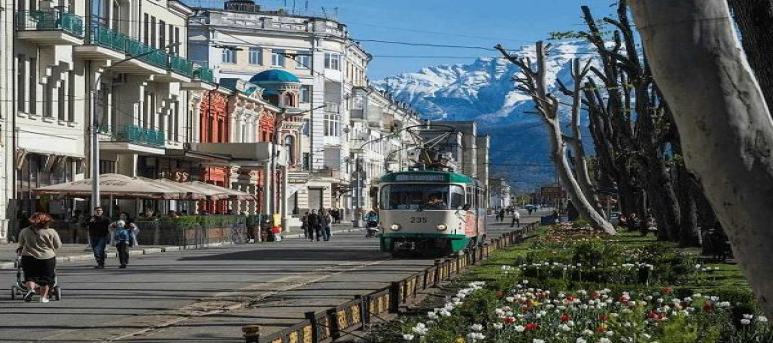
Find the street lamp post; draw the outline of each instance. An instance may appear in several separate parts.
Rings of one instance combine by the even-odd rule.
[[[103,76],[110,69],[122,63],[139,58],[146,55],[153,53],[158,50],[150,50],[142,54],[134,55],[119,61],[104,69],[97,77],[91,91],[91,99],[90,104],[92,117],[91,126],[91,150],[90,148],[91,158],[92,188],[91,207],[92,213],[96,208],[100,206],[100,172],[99,139],[98,134],[100,123],[99,117],[96,113],[97,98],[100,90],[100,82]],[[173,43],[161,49],[164,50],[180,45],[182,43]]]

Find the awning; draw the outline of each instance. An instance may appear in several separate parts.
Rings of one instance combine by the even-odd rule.
[[[254,196],[248,193],[226,188],[198,181],[192,181],[191,184],[198,187],[205,188],[211,188],[209,189],[224,191],[228,198],[238,200],[256,200]]]
[[[166,179],[150,179],[142,177],[131,177],[119,174],[102,174],[100,178],[100,196],[111,196],[115,198],[133,198],[167,200],[218,200],[229,199],[254,201],[255,197],[251,194],[198,181],[181,183]],[[56,195],[68,197],[90,197],[92,193],[92,179],[82,180],[38,188],[35,192],[42,195]]]
[[[117,174],[104,174],[100,176],[100,196],[112,196],[118,198],[165,199],[163,200],[183,198],[185,195],[178,190],[172,189],[155,183],[151,180]],[[39,188],[34,191],[38,194],[57,195],[71,197],[90,197],[92,194],[92,178],[77,181],[58,184]]]

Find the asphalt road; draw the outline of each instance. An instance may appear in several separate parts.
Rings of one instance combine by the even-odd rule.
[[[17,342],[35,341],[78,342],[116,340],[142,342],[243,342],[240,326],[247,324],[261,324],[263,333],[298,323],[305,312],[334,306],[359,294],[364,294],[383,287],[432,264],[433,259],[394,259],[378,251],[378,239],[365,239],[362,232],[335,235],[330,242],[310,242],[302,239],[288,240],[280,242],[185,251],[133,257],[128,269],[118,269],[116,260],[110,260],[105,270],[94,270],[91,263],[62,264],[58,269],[59,281],[63,291],[63,300],[43,304],[36,301],[29,303],[10,299],[10,287],[15,281],[15,271],[5,270],[0,273],[0,286],[7,285],[8,292],[0,292],[0,341]],[[509,225],[493,223],[489,228],[490,237],[509,229]],[[522,222],[536,220],[524,216]]]

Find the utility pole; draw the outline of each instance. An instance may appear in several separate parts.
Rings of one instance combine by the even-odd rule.
[[[100,124],[100,119],[96,112],[97,97],[99,95],[102,76],[108,72],[112,68],[122,63],[148,55],[158,50],[149,50],[147,52],[129,57],[119,61],[104,69],[96,79],[91,91],[91,96],[90,107],[92,117],[91,124],[91,145],[90,149],[91,159],[91,170],[92,188],[91,207],[92,213],[96,208],[100,206],[100,173],[99,138],[98,136]],[[165,50],[179,45],[182,43],[173,43],[159,50]]]

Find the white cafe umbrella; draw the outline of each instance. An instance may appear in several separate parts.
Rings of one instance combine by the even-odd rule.
[[[115,198],[165,199],[166,200],[183,198],[185,195],[178,190],[172,189],[153,182],[147,179],[127,176],[118,174],[102,174],[100,177],[100,195],[111,196]],[[90,197],[92,194],[92,179],[85,179],[77,181],[58,184],[35,189],[36,194],[49,195],[58,195],[68,197]]]

